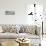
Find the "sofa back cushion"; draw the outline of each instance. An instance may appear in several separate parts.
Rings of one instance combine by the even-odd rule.
[[[25,31],[26,33],[33,34],[34,36],[35,32],[35,26],[31,25],[29,25],[25,27],[26,30]]]

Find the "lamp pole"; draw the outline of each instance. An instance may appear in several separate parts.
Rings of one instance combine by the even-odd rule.
[[[41,17],[42,25],[42,41],[43,39],[43,16]]]

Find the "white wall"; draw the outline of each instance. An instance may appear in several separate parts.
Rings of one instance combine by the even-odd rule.
[[[3,0],[5,1],[1,0],[0,1],[0,24],[17,24],[15,23],[20,24],[26,23],[25,22],[25,13],[24,15],[25,11],[25,2],[27,1],[23,0]],[[15,15],[11,16],[6,16],[5,14],[5,10],[14,10],[15,11]]]
[[[34,0],[0,0],[0,24],[26,24],[27,19],[26,10],[25,12],[26,6],[27,4],[31,4],[34,3]],[[15,11],[15,15],[11,16],[6,16],[4,11],[6,10],[14,10]],[[40,3],[44,5],[46,5],[45,2],[46,4],[46,0],[39,0]],[[41,3],[41,1],[42,1],[42,2]]]

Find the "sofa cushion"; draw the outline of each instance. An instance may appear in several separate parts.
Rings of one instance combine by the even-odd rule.
[[[34,35],[35,33],[35,26],[33,25],[27,25],[25,28],[25,32],[28,33],[29,33]]]

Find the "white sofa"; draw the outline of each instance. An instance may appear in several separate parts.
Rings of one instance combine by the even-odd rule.
[[[34,25],[25,25],[21,24],[20,26],[20,24],[10,25],[6,25],[2,24],[1,26],[0,24],[0,42],[2,38],[3,39],[10,39],[23,38],[29,38],[30,39],[32,43],[40,43],[40,26]]]

